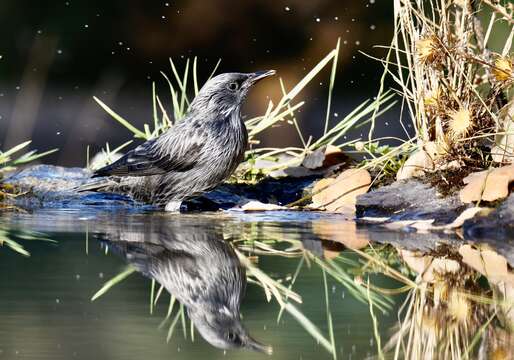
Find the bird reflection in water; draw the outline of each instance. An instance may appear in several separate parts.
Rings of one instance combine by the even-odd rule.
[[[272,348],[258,342],[251,337],[241,322],[240,306],[246,285],[246,272],[239,260],[232,246],[224,240],[222,231],[218,226],[203,222],[199,224],[186,217],[173,219],[156,217],[149,222],[140,223],[132,222],[109,230],[100,238],[106,240],[109,248],[120,255],[138,271],[161,284],[187,308],[188,315],[203,338],[217,348],[226,349],[245,348],[271,354]]]

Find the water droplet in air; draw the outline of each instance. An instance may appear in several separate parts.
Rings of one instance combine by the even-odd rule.
[[[321,21],[319,17],[318,17],[314,20],[319,23]]]
[[[285,6],[284,10],[288,12],[289,11],[291,10],[289,6]]]
[[[57,54],[61,54],[64,52],[60,49],[58,49],[57,52]]]

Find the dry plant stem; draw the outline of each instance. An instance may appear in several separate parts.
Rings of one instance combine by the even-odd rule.
[[[489,0],[481,0],[482,2],[486,4],[499,14],[507,21],[511,24],[514,24],[514,20],[511,14],[508,13],[505,8],[496,4]]]

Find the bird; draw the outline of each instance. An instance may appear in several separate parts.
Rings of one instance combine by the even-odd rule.
[[[115,162],[93,172],[92,178],[100,178],[79,187],[78,191],[103,191],[127,194],[140,201],[174,212],[179,211],[182,201],[197,196],[214,188],[230,176],[244,159],[244,155],[248,145],[248,134],[241,113],[241,108],[251,87],[259,81],[276,73],[273,69],[248,73],[223,73],[212,78],[205,83],[191,103],[184,118],[156,138],[148,140],[127,153]]]
[[[251,337],[241,321],[240,306],[246,287],[246,270],[242,265],[232,245],[224,239],[221,227],[212,219],[199,221],[197,217],[185,216],[170,218],[166,217],[120,218],[121,223],[111,228],[102,228],[96,237],[108,246],[109,250],[121,256],[138,271],[160,284],[182,304],[186,307],[188,315],[202,337],[213,346],[222,349],[246,349],[271,354],[273,348],[262,344]]]

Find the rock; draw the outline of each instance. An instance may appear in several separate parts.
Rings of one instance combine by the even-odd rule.
[[[20,190],[21,194],[9,200],[9,204],[28,210],[39,208],[79,208],[85,206],[98,206],[112,208],[132,208],[144,206],[143,204],[133,201],[130,197],[122,195],[106,193],[79,193],[75,191],[75,188],[81,185],[89,179],[91,175],[90,170],[79,168],[70,168],[48,165],[36,165],[11,174],[3,180],[6,183],[14,186]]]
[[[451,196],[445,198],[440,196],[434,188],[427,184],[415,179],[408,179],[410,180],[399,181],[362,195],[357,196],[356,211],[357,217],[388,217],[392,220],[421,220],[434,219],[434,224],[446,224],[452,222],[467,207],[459,200],[457,195]]]
[[[78,208],[95,206],[105,208],[151,209],[152,207],[135,201],[125,195],[97,192],[89,192],[79,193],[74,189],[89,180],[92,172],[81,168],[70,168],[47,165],[38,165],[27,168],[15,173],[11,174],[3,181],[14,186],[24,193],[10,200],[10,204],[29,210],[40,208]],[[293,178],[275,179],[267,178],[255,185],[237,184],[222,184],[212,191],[185,203],[188,210],[211,211],[222,209],[228,209],[253,200],[280,205],[286,205],[302,197],[307,188],[311,187],[317,177],[309,177],[305,178]]]
[[[463,230],[465,238],[471,240],[485,242],[493,246],[502,254],[507,257],[508,261],[514,265],[514,192],[495,210],[491,212],[488,216],[476,217],[466,221],[463,226]]]

